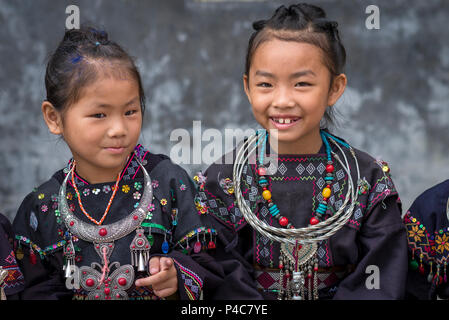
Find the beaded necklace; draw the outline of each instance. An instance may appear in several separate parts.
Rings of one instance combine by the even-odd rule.
[[[120,179],[122,171],[118,174],[115,185],[113,188],[113,192],[108,203],[105,211],[100,221],[98,221],[89,215],[89,214],[85,209],[82,204],[81,197],[75,182],[74,177],[75,168],[76,164],[75,159],[73,162],[71,178],[72,184],[76,193],[79,205],[80,208],[84,215],[91,221],[97,225],[101,225],[104,221],[107,215],[117,192]]]
[[[265,176],[267,172],[263,162],[267,137],[266,130],[251,137],[238,150],[234,165],[233,176],[235,184],[235,192],[237,204],[247,222],[258,232],[270,239],[281,243],[280,268],[280,287],[278,299],[292,299],[297,300],[318,298],[317,287],[317,280],[318,260],[316,254],[318,242],[327,239],[338,231],[348,220],[352,214],[362,184],[357,160],[354,150],[347,144],[324,131],[320,132],[327,153],[326,180],[327,184],[323,191],[323,200],[318,207],[313,218],[309,221],[310,225],[305,228],[295,229],[286,217],[282,216],[278,208],[271,198],[271,192],[267,189],[268,181]],[[262,143],[257,172],[259,176],[259,185],[263,188],[262,196],[268,203],[270,214],[278,220],[282,228],[276,228],[258,219],[248,206],[243,197],[240,185],[243,168],[250,156],[257,148]],[[347,174],[348,178],[348,189],[344,202],[333,216],[320,222],[327,210],[327,200],[331,195],[331,189],[334,169],[332,155],[340,164]],[[348,161],[340,145],[348,148],[355,162],[358,180],[357,188],[355,188],[351,175]],[[344,164],[339,156],[333,152],[328,143],[328,139],[340,150],[345,162]]]

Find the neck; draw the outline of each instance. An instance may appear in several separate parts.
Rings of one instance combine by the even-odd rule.
[[[75,168],[77,175],[81,176],[84,180],[85,178],[89,184],[95,184],[112,182],[116,181],[119,174],[123,168],[124,164],[117,168],[103,168],[93,167],[81,162],[76,161],[76,168]]]
[[[301,137],[301,139],[290,141],[284,141],[279,139],[275,136],[271,135],[269,137],[270,141],[270,145],[277,154],[315,154],[319,152],[323,143],[321,137],[319,129],[318,131],[312,133],[307,136]]]

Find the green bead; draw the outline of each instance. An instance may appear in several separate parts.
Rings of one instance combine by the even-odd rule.
[[[154,238],[150,233],[147,237],[148,240],[151,246],[152,246],[154,242]]]
[[[415,260],[411,260],[409,264],[410,268],[413,270],[417,270],[418,268],[418,262]]]

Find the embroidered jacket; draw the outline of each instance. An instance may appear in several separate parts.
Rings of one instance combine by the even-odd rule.
[[[153,200],[149,206],[146,218],[141,224],[145,235],[151,245],[150,255],[165,255],[173,258],[177,270],[179,299],[200,299],[207,279],[211,285],[219,279],[196,262],[194,256],[208,255],[197,250],[191,252],[194,245],[186,245],[191,241],[196,241],[200,235],[201,249],[207,248],[207,242],[215,237],[215,230],[204,225],[203,216],[196,208],[194,202],[196,191],[195,185],[182,168],[172,163],[168,156],[152,154],[139,145],[135,148],[146,162],[145,167],[152,180]],[[37,188],[25,198],[17,213],[13,225],[19,245],[18,250],[23,258],[18,261],[25,275],[26,286],[21,297],[25,299],[87,299],[87,293],[82,287],[74,292],[66,289],[63,267],[65,263],[63,249],[70,238],[58,208],[58,191],[68,171],[68,167],[55,173],[51,179]],[[143,191],[143,173],[133,154],[124,168],[117,192],[103,225],[114,223],[129,215],[138,204]],[[112,194],[116,182],[95,184],[90,184],[80,176],[74,175],[84,209],[95,219],[99,221]],[[75,260],[78,267],[89,266],[93,263],[103,264],[92,243],[72,237],[75,251]],[[130,245],[137,232],[132,232],[114,242],[114,248],[109,259],[110,263],[119,262],[121,266],[131,264]],[[66,196],[69,208],[81,220],[94,225],[80,210],[74,189],[69,181],[67,185]],[[126,290],[129,299],[158,299],[151,290],[145,287],[136,288],[133,284]],[[149,276],[147,272],[137,272],[136,278]],[[162,253],[168,249],[168,254]]]
[[[335,234],[328,239],[319,243],[317,254],[319,260],[318,281],[319,299],[399,299],[404,298],[407,263],[407,245],[405,229],[401,221],[401,210],[399,197],[392,180],[386,163],[374,159],[363,151],[355,150],[360,168],[360,174],[369,184],[359,197],[349,221]],[[230,256],[238,257],[239,263],[231,268],[226,268],[228,279],[237,279],[247,285],[242,293],[219,290],[218,296],[224,298],[247,299],[275,299],[279,284],[279,266],[280,245],[256,232],[252,228],[245,220],[236,203],[233,182],[233,164],[226,164],[225,160],[235,159],[235,149],[232,154],[225,155],[219,162],[210,166],[204,174],[197,177],[202,204],[215,219],[218,232],[217,259],[228,263]],[[307,227],[322,198],[322,191],[325,185],[326,154],[324,144],[318,154],[306,155],[279,155],[277,167],[272,168],[268,188],[272,194],[272,198],[283,216],[287,217],[295,228]],[[243,168],[242,181],[242,193],[248,205],[257,217],[268,224],[280,228],[279,221],[271,215],[266,202],[261,195],[262,188],[258,186],[255,164],[248,164]],[[332,193],[325,217],[331,217],[340,207],[345,199],[348,186],[348,176],[339,163],[334,161],[336,179],[332,185]],[[367,278],[373,273],[371,265],[378,267],[378,285],[366,285]],[[346,149],[353,182],[357,185],[356,165]],[[339,154],[336,147],[332,145],[333,150]]]
[[[409,251],[409,269],[407,283],[407,298],[412,299],[449,299],[449,285],[447,281],[447,265],[449,257],[449,179],[425,191],[415,200],[403,219],[407,231]]]

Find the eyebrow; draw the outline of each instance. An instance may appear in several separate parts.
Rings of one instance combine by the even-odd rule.
[[[304,70],[296,72],[290,75],[290,78],[296,78],[307,75],[316,76],[316,75],[312,70],[308,69],[306,70]],[[271,78],[275,78],[275,76],[271,73],[270,73],[266,71],[258,70],[255,72],[255,76],[259,76]]]
[[[127,103],[124,104],[123,107],[126,107],[132,104],[140,99],[139,96],[137,96],[135,97],[127,102]],[[96,105],[97,107],[106,108],[111,106],[112,105],[101,103]]]

